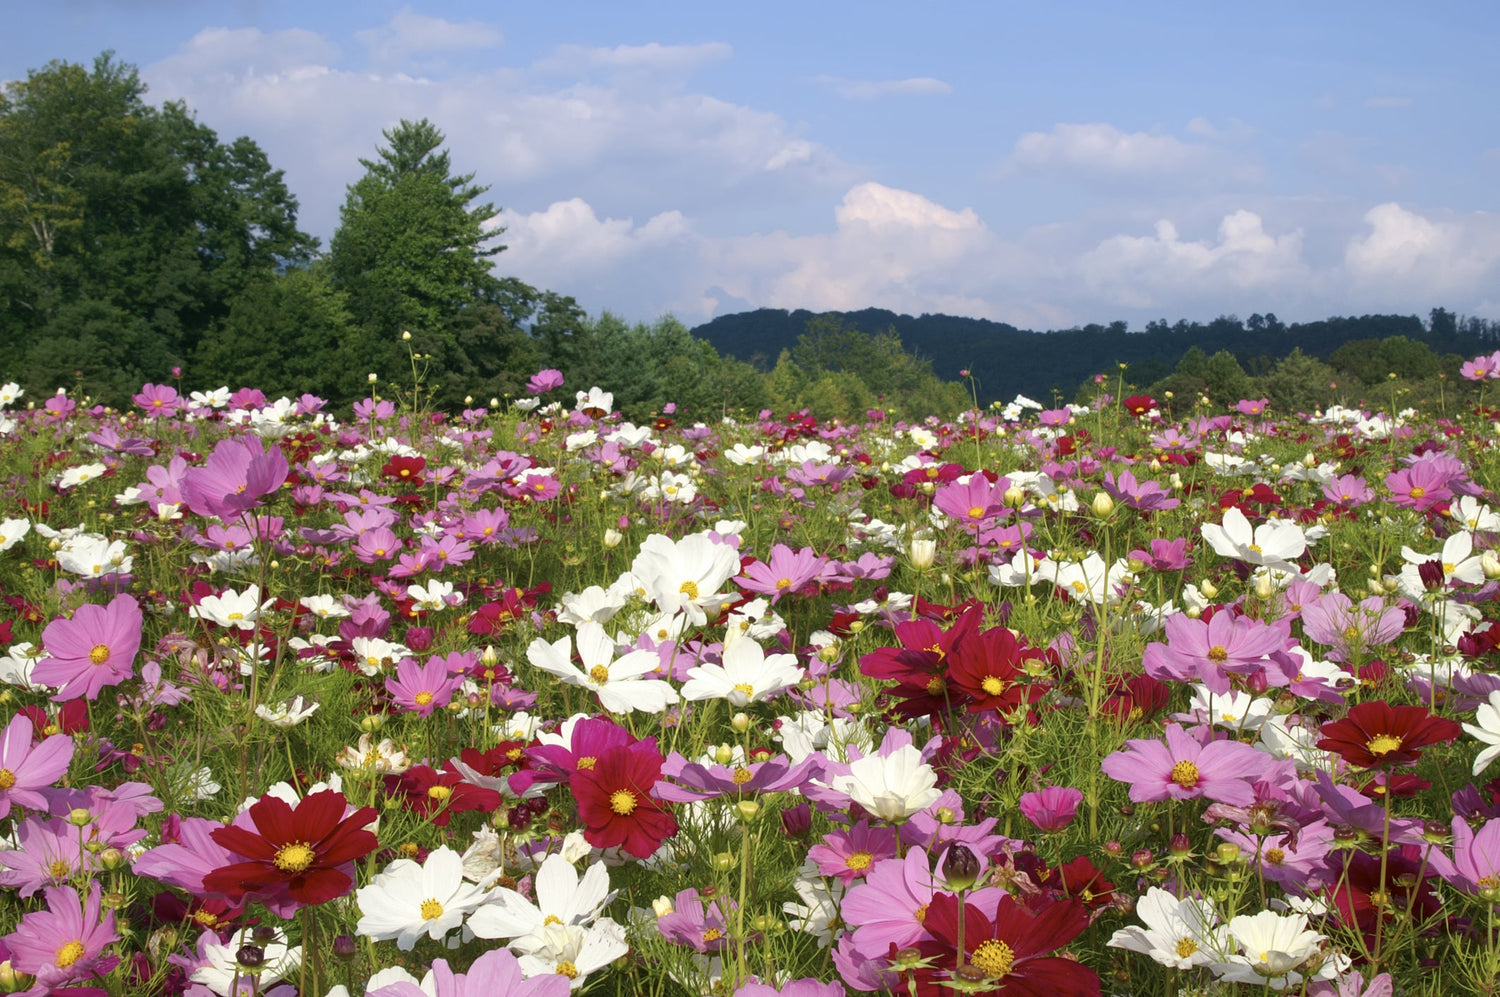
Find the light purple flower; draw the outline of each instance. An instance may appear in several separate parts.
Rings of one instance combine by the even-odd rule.
[[[1018,801],[1018,808],[1024,817],[1041,831],[1048,832],[1057,832],[1066,828],[1072,821],[1083,798],[1083,792],[1073,787],[1049,786],[1039,791],[1023,794]]]
[[[18,713],[9,722],[0,738],[0,818],[8,816],[13,805],[42,810],[47,808],[47,799],[40,791],[55,782],[67,772],[75,749],[71,737],[61,734],[52,735],[33,746],[34,725],[26,715]]]
[[[1106,756],[1100,764],[1104,773],[1117,781],[1131,783],[1130,798],[1136,803],[1181,799],[1205,798],[1245,806],[1256,799],[1252,782],[1272,764],[1270,757],[1249,746],[1233,740],[1215,740],[1203,745],[1174,723],[1165,727],[1165,741],[1134,739],[1127,742],[1126,748]]]

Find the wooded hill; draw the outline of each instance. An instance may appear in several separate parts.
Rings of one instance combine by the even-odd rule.
[[[1307,357],[1330,362],[1350,343],[1380,342],[1399,337],[1429,356],[1468,357],[1500,347],[1500,322],[1457,316],[1442,308],[1433,309],[1426,323],[1415,315],[1370,315],[1285,324],[1274,315],[1222,316],[1208,323],[1153,321],[1142,331],[1131,331],[1124,321],[1045,332],[1020,329],[1006,323],[936,314],[912,316],[874,308],[851,312],[764,309],[722,316],[691,330],[723,356],[731,356],[764,370],[772,370],[783,351],[793,351],[813,320],[835,320],[871,336],[893,332],[904,349],[930,362],[933,372],[942,380],[958,380],[963,369],[972,372],[980,401],[1007,400],[1022,392],[1046,403],[1053,393],[1066,400],[1074,397],[1080,385],[1102,372],[1113,377],[1120,363],[1128,364],[1128,381],[1143,387],[1168,379],[1194,347],[1207,357],[1227,351],[1250,377],[1269,375],[1278,362],[1298,351]],[[1389,371],[1360,368],[1402,362],[1401,356],[1383,357],[1380,349],[1347,350],[1333,367],[1350,371],[1366,382],[1385,377]],[[1398,370],[1402,378],[1420,372]]]

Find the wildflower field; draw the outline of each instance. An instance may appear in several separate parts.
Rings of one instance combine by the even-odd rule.
[[[374,397],[338,413],[319,401],[145,384],[129,412],[0,387],[0,717],[0,990],[38,994],[483,995],[1072,995],[1493,993],[1500,984],[1500,783],[1485,772],[1500,750],[1500,551],[1495,415],[1482,402],[1441,413],[1275,412],[1254,398],[1165,419],[1151,397],[1101,393],[1091,406],[1048,409],[1026,399],[944,421],[870,412],[861,424],[670,411],[633,425],[605,391],[541,370],[519,402],[445,415]],[[1500,367],[1488,356],[1464,368],[1478,382]]]

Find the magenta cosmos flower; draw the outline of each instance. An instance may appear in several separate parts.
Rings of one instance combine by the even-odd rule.
[[[431,969],[435,991],[448,997],[489,997],[498,993],[514,997],[566,997],[570,992],[569,977],[551,973],[525,979],[517,959],[508,949],[492,949],[478,957],[464,973],[454,973],[446,959],[439,958],[433,962]],[[428,997],[428,993],[416,984],[404,981],[384,986],[370,992],[369,997]]]
[[[257,436],[223,439],[217,444],[202,468],[189,468],[185,474],[181,492],[189,508],[198,515],[215,516],[226,522],[234,520],[256,505],[262,497],[274,493],[288,477],[289,464],[278,449],[267,451]]]
[[[101,887],[94,881],[86,901],[81,901],[77,893],[71,888],[49,888],[45,890],[46,909],[25,915],[14,932],[3,939],[11,954],[11,965],[15,970],[35,976],[39,986],[50,988],[94,975],[96,969],[113,968],[99,966],[105,948],[118,939],[113,911],[105,911],[101,920]]]
[[[1181,799],[1205,798],[1237,805],[1249,805],[1256,800],[1252,782],[1268,769],[1272,761],[1269,756],[1237,741],[1217,740],[1202,745],[1176,724],[1168,724],[1165,729],[1165,741],[1134,739],[1127,742],[1127,747],[1102,759],[1101,767],[1104,773],[1117,781],[1131,783],[1130,798],[1137,803]]]
[[[461,675],[451,675],[443,658],[434,656],[424,665],[419,665],[413,658],[404,658],[398,663],[396,675],[386,679],[386,688],[394,704],[403,710],[425,717],[432,715],[435,710],[446,707],[463,680]]]
[[[90,604],[79,607],[72,618],[56,618],[44,629],[42,639],[47,656],[36,664],[32,677],[35,682],[58,688],[53,701],[63,701],[82,697],[93,701],[105,686],[116,685],[132,676],[134,661],[140,645],[143,616],[135,598],[121,594],[104,607]]]
[[[1083,792],[1071,787],[1049,786],[1039,791],[1026,793],[1018,801],[1018,808],[1024,817],[1042,832],[1058,832],[1066,828],[1072,822],[1083,799]]]
[[[47,798],[39,791],[49,786],[67,772],[74,750],[72,737],[56,733],[33,746],[34,725],[28,716],[17,713],[0,736],[0,818],[8,816],[13,805],[40,810],[47,810]]]

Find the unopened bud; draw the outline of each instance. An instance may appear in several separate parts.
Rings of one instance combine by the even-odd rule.
[[[942,866],[942,874],[949,889],[957,891],[970,889],[978,879],[981,869],[979,859],[967,845],[955,844],[949,848]]]
[[[603,541],[606,548],[612,549],[618,546],[623,540],[623,535],[617,530],[613,528],[607,528],[604,533]]]
[[[909,555],[913,567],[919,570],[926,570],[931,568],[935,561],[937,543],[932,539],[913,539],[910,544]]]
[[[1113,512],[1115,508],[1114,500],[1105,492],[1101,491],[1094,496],[1091,505],[1091,511],[1100,518],[1108,518]]]

